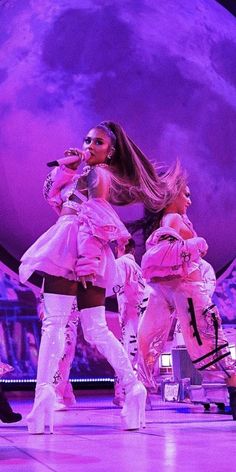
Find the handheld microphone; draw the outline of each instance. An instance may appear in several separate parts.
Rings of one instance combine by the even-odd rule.
[[[76,163],[78,163],[78,165],[84,161],[86,162],[89,158],[91,156],[89,150],[85,150],[87,151],[83,151],[78,155],[79,154],[63,157],[65,158],[56,159],[58,160],[48,162],[47,165],[49,167],[60,166],[64,165],[68,165]]]

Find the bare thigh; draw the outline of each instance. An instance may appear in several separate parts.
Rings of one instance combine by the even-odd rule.
[[[81,283],[76,281],[72,281],[64,278],[51,275],[46,275],[44,281],[44,292],[65,295],[71,295],[77,297],[77,301],[78,309],[81,310],[81,309],[105,305],[105,289],[100,287],[94,286],[91,282],[87,282],[87,288],[85,289]]]
[[[47,274],[44,279],[44,292],[47,293],[51,293],[65,295],[69,295],[76,296],[78,291],[78,282],[69,280],[68,279]]]
[[[78,309],[81,310],[86,308],[90,308],[100,306],[104,306],[105,304],[105,289],[97,286],[92,285],[92,282],[87,282],[87,288],[85,289],[82,284],[83,283],[78,283],[77,294],[77,299]]]

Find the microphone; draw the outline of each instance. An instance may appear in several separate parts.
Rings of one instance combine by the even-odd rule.
[[[81,153],[80,154],[76,154],[62,158],[52,161],[48,162],[47,165],[49,167],[60,166],[64,165],[68,165],[76,163],[78,163],[78,165],[84,161],[86,162],[90,157],[91,155],[88,149],[85,151],[81,151]]]

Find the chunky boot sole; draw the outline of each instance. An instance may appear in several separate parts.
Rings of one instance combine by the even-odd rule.
[[[45,385],[43,388],[42,386],[36,396],[33,408],[26,418],[28,429],[29,434],[44,434],[46,426],[49,426],[49,431],[52,435],[53,431],[54,419],[54,415],[55,393],[53,388],[49,385]]]
[[[136,382],[126,396],[125,403],[121,413],[121,422],[123,430],[136,430],[141,428],[139,427],[145,428],[145,411],[146,399],[147,393],[145,388],[141,382]]]

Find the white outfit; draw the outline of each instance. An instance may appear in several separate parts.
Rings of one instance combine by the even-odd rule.
[[[55,224],[39,238],[26,252],[21,259],[21,265],[19,269],[20,279],[23,284],[35,271],[56,276],[61,276],[70,280],[78,280],[78,277],[92,273],[96,275],[95,285],[112,290],[113,282],[116,269],[114,257],[108,243],[114,240],[123,242],[128,240],[130,236],[127,230],[107,200],[109,196],[109,187],[111,180],[111,174],[105,164],[87,168],[81,176],[74,171],[65,167],[57,167],[49,174],[44,185],[44,195],[50,205],[60,214],[61,208],[72,208],[76,210],[76,214],[60,216]]]
[[[117,297],[120,324],[122,333],[122,342],[125,349],[128,354],[134,368],[135,367],[137,351],[137,335],[138,321],[140,310],[140,306],[144,296],[145,283],[140,266],[136,262],[134,256],[131,254],[125,254],[117,259],[116,258],[117,274],[117,280],[113,290]]]
[[[74,358],[76,346],[78,322],[79,314],[77,306],[76,299],[75,298],[72,308],[68,321],[66,325],[64,334],[65,338],[64,351],[58,365],[58,368],[54,376],[54,383],[56,395],[56,409],[61,409],[76,406],[76,401],[72,386],[69,380],[70,371],[72,363]]]
[[[147,387],[155,387],[153,375],[155,365],[165,346],[173,319],[177,312],[186,347],[194,365],[203,375],[204,380],[217,379],[224,381],[236,372],[235,364],[231,357],[227,340],[222,330],[221,321],[217,308],[211,299],[215,284],[215,276],[212,267],[201,258],[201,253],[206,251],[207,245],[204,239],[196,236],[194,232],[192,238],[184,240],[171,227],[165,226],[153,232],[146,242],[147,251],[143,257],[142,264],[143,274],[149,281],[151,292],[147,309],[140,323],[138,335],[139,359],[139,365],[138,369],[139,377]],[[197,273],[199,275],[197,280],[192,276]],[[189,223],[185,218],[184,222]]]
[[[117,279],[113,290],[117,297],[119,317],[119,321],[121,329],[121,342],[128,355],[134,371],[136,371],[137,353],[137,336],[138,322],[145,286],[145,282],[142,276],[142,272],[140,267],[136,262],[134,256],[131,254],[124,254],[124,255],[116,259],[117,273]],[[118,407],[123,405],[125,394],[122,385],[118,377],[116,377],[114,386],[115,392],[115,396],[113,401]]]
[[[87,168],[81,176],[69,169],[60,167],[53,170],[49,175],[46,181],[44,194],[50,204],[60,213],[62,208],[73,208],[77,214],[60,216],[56,224],[40,237],[23,256],[20,268],[20,278],[23,283],[35,270],[47,274],[62,276],[70,280],[77,280],[81,276],[94,275],[92,281],[95,286],[103,287],[109,292],[113,288],[116,269],[115,260],[108,242],[115,240],[124,245],[130,237],[129,233],[109,203],[112,176],[106,164],[100,164],[91,168]],[[74,296],[44,293],[44,302],[46,315],[43,320],[43,331],[39,353],[36,393],[33,409],[27,418],[29,432],[34,433],[44,432],[45,425],[48,420],[51,432],[53,428],[53,414],[55,402],[55,390],[53,383],[56,370],[64,351],[65,327],[68,322],[74,298]],[[82,328],[85,339],[96,347],[109,361],[121,380],[127,393],[127,399],[122,416],[124,429],[138,428],[144,421],[143,406],[145,402],[146,392],[142,384],[137,381],[128,358],[122,346],[107,327],[104,306],[96,306],[80,310]]]

